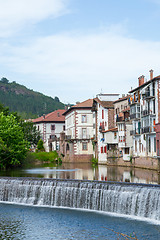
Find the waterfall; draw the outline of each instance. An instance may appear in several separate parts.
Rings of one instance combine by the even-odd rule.
[[[157,220],[160,220],[160,186],[156,185],[131,184],[125,183],[110,182],[88,181],[71,180],[43,179],[16,178],[0,178],[0,201],[21,204],[45,206],[57,206],[75,208],[87,209],[129,215]]]

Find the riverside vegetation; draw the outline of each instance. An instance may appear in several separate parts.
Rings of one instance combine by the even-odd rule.
[[[52,163],[54,162],[61,163],[61,159],[56,151],[48,153],[44,152],[43,142],[40,138],[40,133],[33,124],[32,122],[26,122],[15,112],[10,112],[8,107],[4,107],[1,103],[0,106],[0,169],[5,169],[17,167],[21,167],[25,165],[27,161],[34,161],[38,160],[42,162],[48,162]],[[30,151],[32,147],[36,148],[37,146],[37,151],[32,153],[28,151]]]

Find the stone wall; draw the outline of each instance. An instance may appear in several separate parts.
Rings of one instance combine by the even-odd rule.
[[[160,160],[156,159],[158,158],[142,157],[137,157],[132,159],[132,162],[128,161],[124,161],[123,158],[108,158],[107,161],[107,165],[111,165],[114,166],[112,165],[120,166],[135,167],[147,169],[160,170],[160,166],[159,162]]]
[[[73,163],[73,162],[76,163],[91,163],[91,160],[93,156],[94,155],[90,154],[72,155],[66,154],[62,161],[64,162]]]

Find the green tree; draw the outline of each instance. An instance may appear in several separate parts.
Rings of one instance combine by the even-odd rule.
[[[24,122],[23,120],[21,124],[23,131],[25,140],[29,142],[30,144],[30,146],[35,146],[33,147],[37,146],[38,142],[40,139],[40,131],[37,130],[36,126],[34,126],[33,122],[28,122],[30,121]]]
[[[43,140],[41,138],[38,142],[37,147],[38,150],[40,151],[44,151]]]
[[[9,113],[9,108],[8,107],[4,107],[4,105],[0,103],[0,112],[1,112],[5,113],[3,114],[7,116]]]
[[[28,150],[28,142],[24,140],[24,134],[22,128],[18,122],[15,116],[11,114],[6,116],[1,111],[0,116],[0,167],[3,168],[8,168],[14,166],[16,166],[22,163],[25,157]]]
[[[2,79],[1,77],[1,82],[7,84],[9,83],[9,80],[7,78],[3,77]]]

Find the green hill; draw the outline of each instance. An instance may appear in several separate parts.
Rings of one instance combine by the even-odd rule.
[[[16,112],[24,118],[34,118],[41,115],[49,113],[57,109],[64,109],[65,105],[59,101],[59,98],[57,97],[54,98],[43,95],[42,93],[36,92],[27,88],[26,87],[15,82],[11,82],[11,84],[6,78],[2,78],[0,81],[0,101],[4,106],[9,107],[10,111],[12,111]]]

